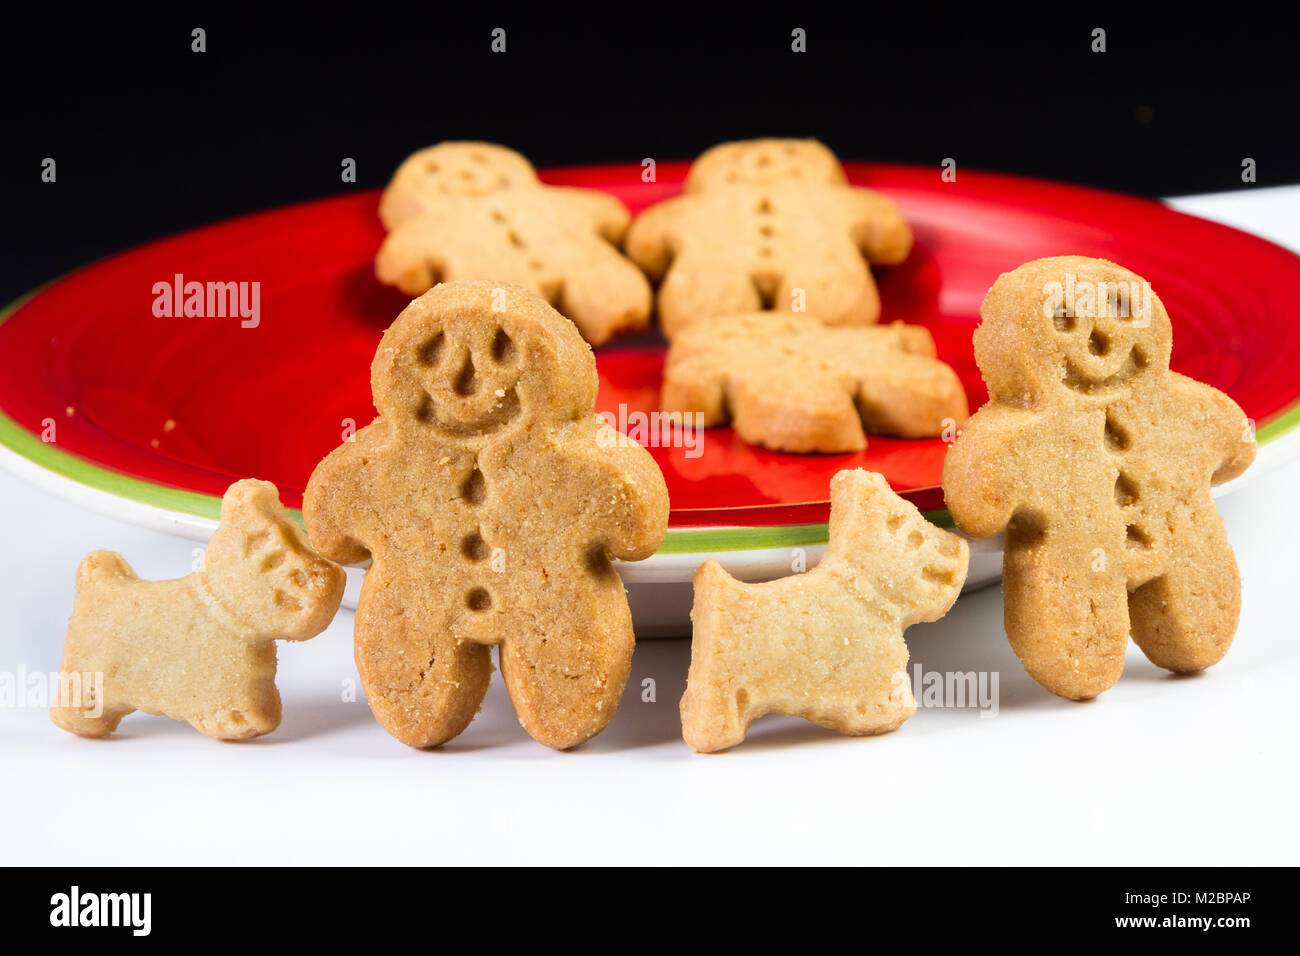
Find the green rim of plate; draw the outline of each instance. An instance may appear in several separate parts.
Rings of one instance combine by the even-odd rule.
[[[216,496],[153,483],[103,467],[45,442],[19,425],[0,408],[0,445],[44,470],[87,487],[162,510],[212,520],[220,519],[221,498]],[[828,523],[813,523],[764,527],[718,527],[669,529],[657,554],[665,555],[754,550],[820,545],[828,542]],[[1256,444],[1263,446],[1300,426],[1300,399],[1256,428]],[[23,304],[65,276],[57,277],[19,297],[0,311],[1,325]],[[929,521],[941,527],[952,527],[953,521],[946,508],[922,513]],[[301,510],[291,509],[288,514],[302,524]]]

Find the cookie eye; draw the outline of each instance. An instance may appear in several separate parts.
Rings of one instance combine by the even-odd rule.
[[[1090,353],[1095,356],[1105,356],[1108,352],[1110,348],[1110,342],[1109,337],[1099,330],[1094,328],[1089,337],[1088,342],[1088,348]]]
[[[493,360],[499,364],[504,364],[513,361],[516,355],[516,349],[511,337],[502,329],[498,329],[492,344],[491,353]]]
[[[444,334],[440,331],[428,342],[421,346],[417,353],[417,359],[421,365],[428,367],[433,365],[438,361],[444,341]]]

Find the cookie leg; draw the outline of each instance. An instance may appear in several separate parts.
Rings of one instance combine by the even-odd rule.
[[[1111,687],[1122,673],[1129,631],[1127,588],[1113,560],[1109,567],[1087,553],[1054,552],[1050,543],[1019,543],[1013,531],[1008,537],[1003,570],[1004,618],[1009,642],[1030,675],[1049,691],[1069,699],[1089,699]]]
[[[593,248],[590,260],[569,266],[557,306],[562,313],[573,321],[587,341],[595,345],[602,344],[620,332],[644,329],[648,323],[651,304],[651,290],[645,277],[639,269],[608,246]]]
[[[659,290],[658,303],[660,323],[665,335],[670,338],[689,323],[716,316],[764,309],[762,298],[748,270],[726,261],[717,262],[698,257],[681,257],[674,263]]]
[[[54,724],[64,730],[88,738],[100,738],[108,736],[115,731],[122,718],[132,712],[134,708],[124,707],[105,709],[99,716],[88,716],[84,708],[58,705],[51,708],[51,719]]]
[[[1241,586],[1239,573],[1222,521],[1210,503],[1200,517],[1177,520],[1169,548],[1169,566],[1164,575],[1137,588],[1129,597],[1133,639],[1152,663],[1174,672],[1195,672],[1217,663],[1226,653],[1236,633],[1240,610]]]
[[[520,636],[508,638],[500,644],[500,666],[505,683],[523,728],[538,742],[561,751],[580,745],[603,730],[616,711],[629,672],[634,643],[630,617],[620,588],[618,598],[623,604],[621,615],[611,601],[608,614],[592,614],[588,619],[590,626],[575,628],[565,633],[558,630],[559,608],[549,620],[544,634],[513,631]]]
[[[486,645],[457,640],[444,626],[436,607],[407,610],[397,596],[403,589],[387,586],[374,567],[366,576],[355,622],[355,658],[371,710],[377,720],[393,737],[415,748],[428,748],[444,743],[463,731],[477,713],[489,684],[491,672],[490,651]]]
[[[698,753],[712,753],[731,748],[743,742],[749,726],[764,710],[750,693],[746,661],[743,653],[744,637],[738,630],[728,612],[741,598],[742,585],[730,576],[716,560],[709,560],[695,574],[691,658],[686,690],[680,702],[683,738]]]
[[[801,262],[784,275],[774,301],[774,309],[789,311],[796,299],[796,291],[801,290],[806,313],[820,317],[830,325],[858,325],[875,323],[880,319],[881,305],[878,289],[868,266],[859,257],[852,260],[831,260]]]

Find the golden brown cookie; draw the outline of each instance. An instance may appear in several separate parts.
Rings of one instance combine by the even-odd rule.
[[[386,332],[372,364],[372,389],[380,417],[330,454],[314,471],[304,495],[304,516],[312,539],[323,553],[347,564],[370,557],[355,624],[356,661],[374,716],[394,737],[414,747],[432,747],[453,738],[467,726],[480,707],[491,673],[490,645],[497,645],[505,683],[524,728],[538,741],[561,750],[582,743],[603,729],[617,706],[630,664],[634,634],[624,589],[609,557],[639,561],[656,551],[666,530],[668,498],[663,476],[647,451],[618,437],[593,411],[598,386],[594,357],[574,326],[532,292],[487,281],[465,280],[439,285],[411,303]]]
[[[958,527],[977,539],[1007,531],[1003,576],[1005,624],[1011,645],[1032,676],[1050,691],[1068,698],[1090,698],[1109,688],[1121,675],[1129,634],[1153,663],[1176,672],[1201,670],[1223,658],[1235,632],[1240,608],[1240,576],[1209,488],[1241,473],[1255,457],[1254,433],[1241,409],[1223,393],[1169,370],[1172,330],[1164,306],[1141,277],[1111,262],[1081,256],[1034,260],[999,278],[984,301],[974,341],[975,356],[990,391],[990,401],[971,418],[945,460],[943,486],[948,507]]]
[[[934,342],[926,328],[898,323],[880,326],[829,326],[810,316],[793,313],[762,312],[720,317],[682,329],[673,341],[665,363],[661,405],[668,412],[702,413],[706,427],[731,422],[744,441],[788,452],[850,452],[866,447],[865,431],[911,438],[935,436],[962,423],[968,415],[966,396],[958,377],[949,366],[935,358]]]
[[[542,185],[526,159],[511,150],[485,143],[449,142],[417,152],[402,164],[381,199],[380,215],[390,232],[379,251],[375,264],[378,279],[416,296],[439,282],[467,278],[491,279],[535,291],[573,321],[587,340],[598,345],[620,332],[647,326],[652,294],[643,274],[618,251],[630,218],[620,201],[601,191]]]
[[[58,701],[50,712],[55,725],[85,737],[106,737],[134,709],[186,721],[207,736],[229,740],[252,738],[273,731],[281,720],[281,701],[275,685],[276,640],[307,640],[327,628],[339,606],[345,582],[343,569],[317,555],[300,528],[285,515],[272,483],[247,479],[232,484],[223,498],[220,523],[207,546],[200,570],[181,579],[155,582],[140,580],[120,555],[105,551],[91,553],[78,568],[74,609],[66,639],[62,674],[76,677],[82,692],[98,689],[78,701]]]
[[[714,316],[768,309],[809,312],[830,324],[872,324],[880,317],[880,299],[869,264],[897,264],[908,258],[913,235],[894,203],[880,193],[847,185],[840,163],[828,149],[813,140],[762,139],[721,145],[707,151],[692,166],[683,195],[655,205],[636,217],[624,243],[630,257],[655,280],[663,279],[658,292],[658,313],[665,334],[671,338],[690,323]]]
[[[816,569],[767,583],[751,584],[736,581],[713,559],[696,572],[691,665],[681,708],[684,739],[697,752],[715,752],[741,743],[752,720],[769,713],[792,714],[848,735],[878,734],[895,729],[916,711],[906,668],[908,653],[902,632],[912,624],[942,618],[957,599],[966,576],[969,553],[966,541],[929,523],[914,506],[895,495],[880,475],[859,469],[838,472],[831,481],[830,544]]]

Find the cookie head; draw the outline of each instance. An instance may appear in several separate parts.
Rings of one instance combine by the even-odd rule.
[[[495,144],[464,142],[448,142],[417,152],[404,163],[395,178],[405,180],[408,186],[418,186],[421,191],[430,195],[479,196],[505,189],[535,184],[537,179],[534,169],[522,155]]]
[[[712,148],[700,156],[692,166],[686,182],[686,191],[692,192],[730,185],[764,186],[782,182],[802,182],[811,185],[833,185],[847,182],[842,167],[832,152],[816,140],[782,139],[760,139],[723,144]]]
[[[1168,314],[1148,283],[1138,275],[1109,261],[1080,257],[1057,257],[1032,261],[998,278],[981,307],[982,322],[974,335],[975,356],[993,398],[1053,400],[1058,396],[1109,401],[1120,391],[1168,368],[1172,336]]]
[[[372,367],[372,386],[378,411],[394,428],[406,433],[465,440],[486,437],[529,420],[563,420],[589,413],[594,405],[597,385],[594,358],[572,322],[560,315],[540,297],[523,289],[489,281],[462,280],[439,285],[412,302],[385,334]]]
[[[345,578],[342,568],[317,554],[303,530],[284,513],[274,484],[247,478],[230,486],[223,498],[220,524],[205,551],[201,574],[209,594],[242,624],[260,633],[290,640],[307,639],[326,627],[341,601]]]

